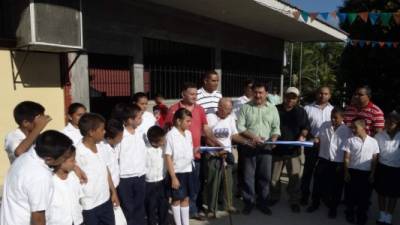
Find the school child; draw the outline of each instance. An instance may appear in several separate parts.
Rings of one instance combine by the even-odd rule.
[[[79,179],[74,172],[70,172],[75,168],[75,155],[76,157],[75,147],[72,147],[70,155],[66,159],[63,163],[56,167],[54,167],[53,183],[54,189],[48,212],[46,212],[46,225],[69,225],[74,224],[79,225],[83,223],[82,208],[79,201],[82,196],[82,187],[80,183]]]
[[[147,219],[147,225],[160,225],[167,224],[168,206],[168,200],[165,193],[165,183],[164,179],[166,174],[166,168],[163,153],[163,148],[165,144],[165,137],[166,133],[161,127],[157,126],[153,126],[148,130],[147,135],[149,143],[146,146],[146,200],[145,200]]]
[[[189,197],[193,193],[193,189],[191,180],[191,176],[193,160],[193,145],[191,132],[188,130],[190,126],[192,117],[191,112],[184,108],[180,108],[175,113],[173,119],[173,128],[167,133],[165,150],[164,151],[167,168],[169,175],[170,192],[172,200],[172,209],[175,225],[189,225]]]
[[[83,211],[83,217],[85,225],[95,225],[99,224],[110,225],[115,225],[115,220],[113,206],[119,206],[119,201],[116,190],[113,184],[111,176],[105,162],[99,152],[101,147],[99,144],[104,138],[104,133],[105,121],[103,117],[97,114],[91,113],[87,113],[82,116],[79,121],[78,126],[83,136],[82,141],[76,145],[76,159],[77,163],[86,174],[88,178],[88,182],[83,187],[83,196],[81,200]]]
[[[392,113],[385,119],[385,131],[376,134],[375,138],[378,143],[380,152],[378,156],[379,160],[376,171],[375,182],[375,189],[378,194],[379,210],[380,210],[377,222],[379,224],[392,224],[392,218],[395,208],[397,199],[400,197],[400,136],[399,128],[400,122],[400,115],[396,113]]]
[[[121,200],[121,205],[127,220],[128,225],[141,225],[145,224],[145,208],[144,204],[145,196],[146,151],[144,139],[145,134],[141,132],[138,128],[142,121],[142,111],[137,105],[126,105],[120,114],[124,125],[123,137],[119,147],[120,149],[119,157],[120,177],[120,182],[117,190]]]
[[[28,151],[35,141],[36,139],[46,126],[51,120],[50,116],[44,114],[45,110],[43,106],[38,103],[30,101],[23,101],[17,105],[14,109],[13,114],[15,121],[18,125],[18,128],[6,135],[5,142],[5,149],[7,153],[9,159],[12,164],[15,158]]]
[[[82,137],[82,135],[78,127],[78,123],[81,116],[86,113],[86,108],[83,104],[79,103],[72,103],[68,108],[67,117],[68,115],[68,121],[69,121],[67,125],[62,131],[62,132],[73,140],[74,145],[81,141]]]
[[[344,112],[342,108],[335,107],[331,112],[331,121],[324,122],[317,133],[315,142],[319,145],[319,159],[314,174],[314,180],[312,196],[312,203],[307,212],[312,212],[319,208],[321,198],[327,203],[329,208],[328,217],[331,218],[336,218],[337,214],[337,208],[340,202],[343,191],[344,179],[343,161],[344,155],[343,149],[345,143],[352,135],[351,129],[344,124]]]
[[[344,146],[344,157],[345,183],[346,210],[345,212],[347,221],[351,223],[355,222],[361,225],[366,224],[368,218],[367,213],[369,207],[372,190],[372,187],[379,148],[377,141],[368,135],[366,129],[366,123],[364,119],[357,118],[352,121],[351,126],[354,136],[348,139]]]
[[[38,136],[34,147],[24,154],[17,158],[11,166],[5,179],[3,190],[0,217],[0,225],[21,225],[46,224],[46,214],[50,208],[50,202],[53,191],[52,174],[53,176],[51,167],[57,167],[73,154],[73,142],[66,136],[58,131],[50,130],[44,132]]]
[[[148,98],[146,94],[142,92],[136,92],[132,98],[132,103],[138,106],[141,110],[143,115],[142,116],[142,122],[138,128],[138,130],[139,130],[145,134],[147,134],[148,129],[156,124],[156,119],[153,114],[147,111],[148,103]]]

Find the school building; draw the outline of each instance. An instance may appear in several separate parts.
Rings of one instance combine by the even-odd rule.
[[[282,1],[276,0],[118,0],[109,1],[103,0],[92,1],[70,0],[0,0],[0,122],[0,138],[4,140],[5,134],[17,127],[12,116],[12,110],[17,103],[24,100],[33,100],[46,106],[46,111],[52,118],[48,128],[60,130],[65,124],[65,110],[71,102],[81,102],[94,112],[100,112],[106,115],[115,103],[127,100],[134,92],[141,91],[148,92],[151,96],[159,92],[168,99],[176,99],[180,97],[179,91],[182,84],[189,81],[198,82],[205,71],[215,69],[221,76],[220,89],[225,96],[240,96],[242,91],[242,82],[247,79],[264,80],[271,86],[281,86],[283,79],[281,75],[285,42],[344,41],[347,37],[345,33],[318,19],[305,21],[295,20],[293,14],[296,8]],[[6,154],[2,149],[0,153],[0,185],[9,166]],[[0,146],[4,150],[2,140]]]

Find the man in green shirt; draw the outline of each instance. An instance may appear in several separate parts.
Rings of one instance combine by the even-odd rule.
[[[261,83],[255,83],[252,88],[254,94],[252,100],[244,105],[241,109],[237,123],[238,131],[244,136],[251,140],[251,145],[256,147],[248,147],[244,152],[244,185],[242,193],[245,205],[243,210],[243,214],[250,214],[256,202],[255,195],[256,197],[255,186],[257,184],[257,194],[258,196],[257,205],[263,213],[269,215],[272,213],[267,204],[267,200],[269,193],[272,165],[271,147],[264,144],[266,140],[276,141],[280,134],[280,121],[279,114],[276,107],[272,104],[267,102],[267,98],[268,94],[266,85]]]

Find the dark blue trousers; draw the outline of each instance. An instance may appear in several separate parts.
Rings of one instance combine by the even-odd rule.
[[[119,197],[121,204],[122,209],[126,218],[128,225],[146,225],[145,219],[146,215],[145,210],[145,199],[146,193],[145,184],[146,184],[144,175],[140,177],[124,178],[120,178],[120,183],[118,187],[118,191]]]
[[[167,218],[169,205],[168,200],[166,196],[166,188],[164,180],[157,182],[146,182],[146,202],[145,200],[147,219],[147,225],[164,225],[168,222]]]
[[[87,225],[115,225],[115,219],[113,207],[111,200],[109,200],[104,203],[90,210],[83,210],[82,215],[83,213],[84,224]]]

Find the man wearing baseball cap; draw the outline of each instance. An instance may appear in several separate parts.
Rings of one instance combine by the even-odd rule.
[[[301,164],[300,158],[301,152],[301,147],[285,145],[278,145],[273,151],[273,163],[271,185],[270,205],[274,205],[279,201],[281,192],[280,178],[282,173],[283,166],[286,166],[289,181],[287,190],[289,195],[289,202],[292,212],[296,213],[300,212],[301,188],[300,176]],[[289,87],[285,92],[283,103],[276,106],[278,110],[280,118],[280,125],[281,135],[278,140],[287,141],[305,141],[310,127],[306,111],[299,105],[300,91],[295,87]]]

